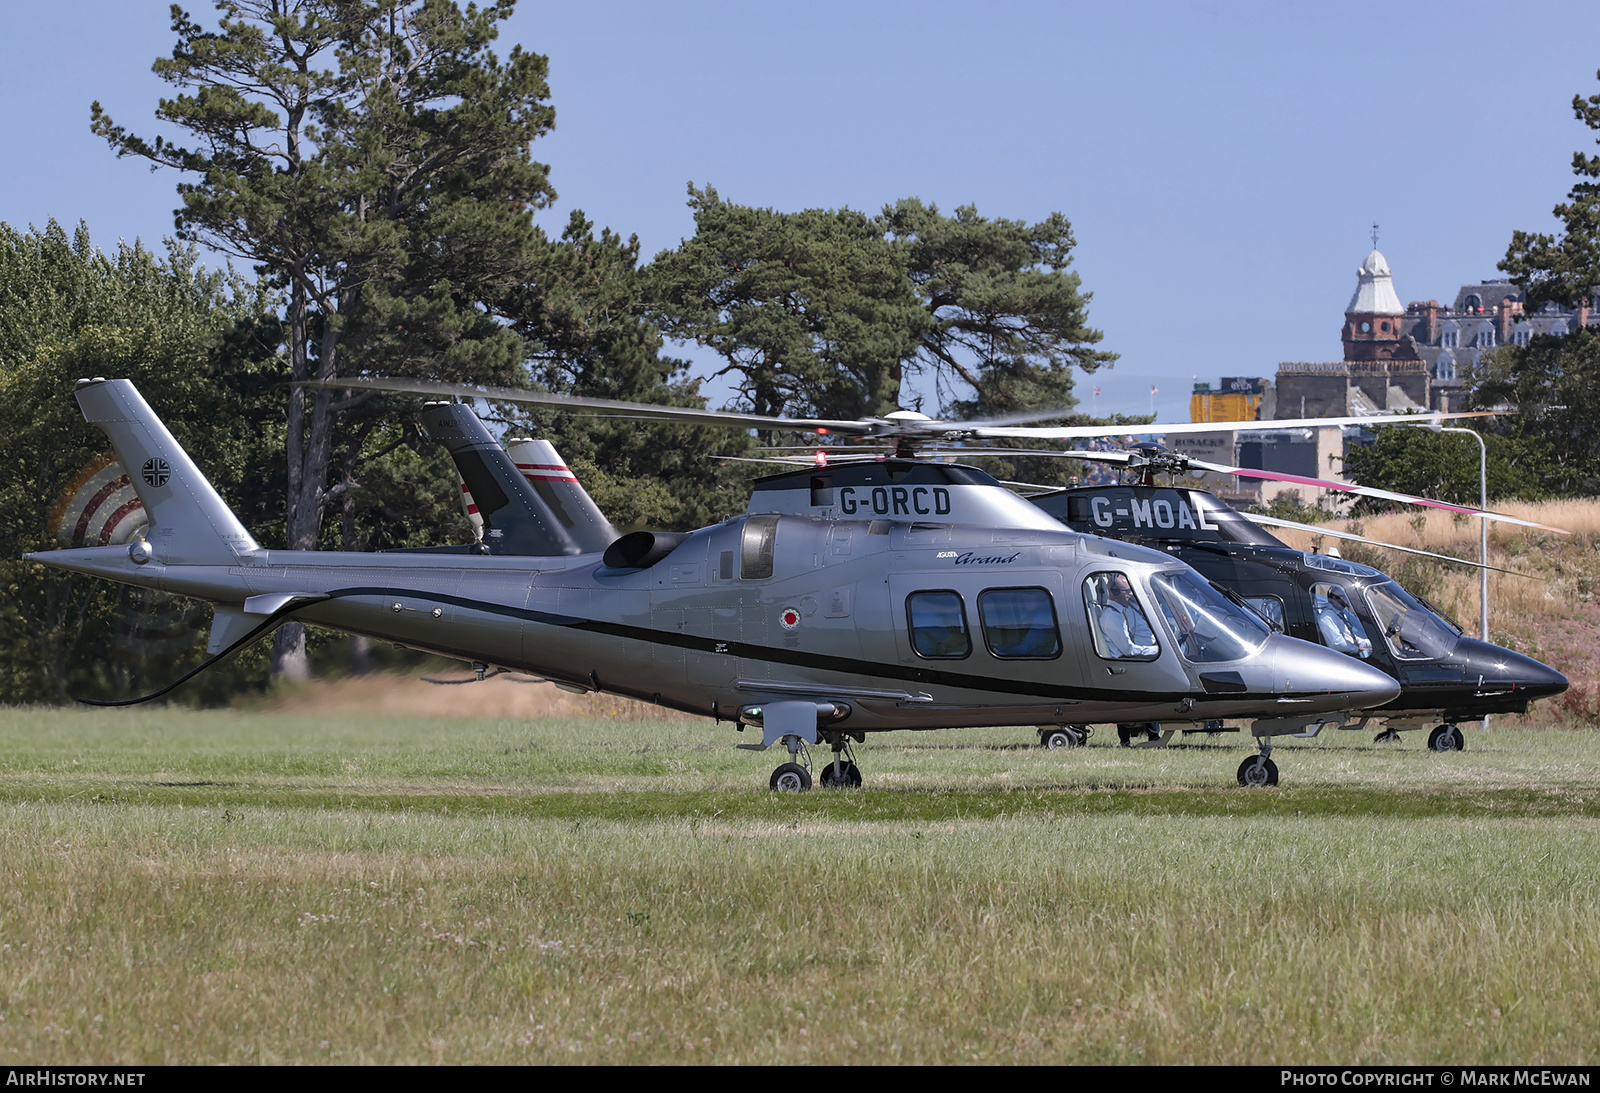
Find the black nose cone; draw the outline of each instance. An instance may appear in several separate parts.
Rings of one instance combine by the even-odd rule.
[[[1457,654],[1465,653],[1465,668],[1469,681],[1480,680],[1480,690],[1489,691],[1509,690],[1518,697],[1533,700],[1559,695],[1568,689],[1569,681],[1562,673],[1530,657],[1495,645],[1469,639],[1462,641]]]

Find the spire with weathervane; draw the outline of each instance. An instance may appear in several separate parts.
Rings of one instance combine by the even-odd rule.
[[[1383,254],[1377,249],[1378,225],[1374,223],[1371,234],[1373,247],[1358,270],[1358,285],[1346,309],[1342,335],[1345,361],[1416,359],[1415,343],[1402,342],[1401,321],[1404,311],[1393,286],[1391,271]]]

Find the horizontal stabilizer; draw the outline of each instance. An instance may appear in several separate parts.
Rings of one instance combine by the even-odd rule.
[[[262,619],[248,614],[240,608],[219,605],[214,608],[212,627],[207,647],[208,654],[218,654],[261,624]]]

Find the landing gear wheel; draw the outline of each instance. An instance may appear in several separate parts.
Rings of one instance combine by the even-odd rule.
[[[826,788],[859,788],[862,784],[862,776],[856,764],[847,761],[837,766],[831,762],[822,766],[819,772],[819,784]]]
[[[1253,787],[1274,786],[1278,784],[1278,769],[1271,759],[1258,755],[1246,758],[1238,768],[1237,777],[1239,785]]]
[[[1040,731],[1041,744],[1048,749],[1054,750],[1079,747],[1085,744],[1085,734],[1079,729],[1073,726],[1060,726],[1055,728]]]
[[[1402,740],[1400,735],[1395,729],[1387,729],[1374,737],[1374,743],[1398,743]]]
[[[808,790],[812,787],[812,777],[806,769],[797,763],[785,763],[777,768],[772,774],[769,783],[771,789],[780,792],[796,793]]]
[[[1464,736],[1456,725],[1451,724],[1437,726],[1430,734],[1427,746],[1432,750],[1439,752],[1464,751],[1465,745]]]

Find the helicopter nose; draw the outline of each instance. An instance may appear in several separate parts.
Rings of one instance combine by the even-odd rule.
[[[1508,687],[1519,696],[1525,696],[1531,700],[1553,696],[1565,692],[1569,686],[1568,678],[1557,670],[1530,657],[1499,646],[1473,639],[1463,639],[1455,653],[1466,661],[1465,673],[1470,681],[1476,678],[1481,688],[1498,690]]]
[[[1311,643],[1275,635],[1280,644],[1275,657],[1275,683],[1282,701],[1300,701],[1317,710],[1362,709],[1383,705],[1399,696],[1401,689],[1397,679],[1354,657]]]

